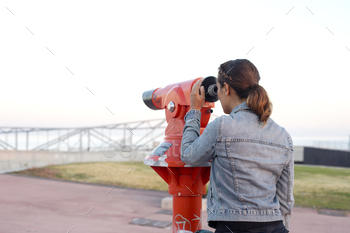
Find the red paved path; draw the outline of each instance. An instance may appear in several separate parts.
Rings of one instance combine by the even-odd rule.
[[[104,233],[121,232],[134,233],[138,232],[149,233],[171,233],[171,227],[164,229],[132,225],[128,223],[134,218],[143,218],[167,221],[171,221],[172,215],[156,214],[160,209],[160,199],[171,195],[162,192],[120,188],[114,188],[106,195],[111,187],[50,180],[9,175],[0,175],[0,233],[43,232],[56,233],[66,233],[71,229],[70,233]],[[303,208],[294,208],[291,223],[291,233],[308,233],[312,232],[323,233],[343,233],[350,232],[350,217],[336,217],[318,214],[316,210]],[[207,213],[202,213],[203,228],[211,231],[206,222]]]

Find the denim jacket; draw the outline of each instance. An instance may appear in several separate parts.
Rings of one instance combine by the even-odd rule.
[[[269,118],[265,126],[260,121],[257,115],[251,111],[245,102],[232,109],[232,113],[217,118],[208,124],[201,136],[199,132],[201,112],[194,109],[190,110],[185,116],[185,124],[181,146],[181,160],[185,163],[192,166],[199,166],[211,160],[210,182],[207,197],[207,205],[208,221],[241,221],[264,222],[283,220],[285,227],[289,230],[289,222],[294,201],[293,193],[294,173],[293,145],[291,137],[287,131]]]

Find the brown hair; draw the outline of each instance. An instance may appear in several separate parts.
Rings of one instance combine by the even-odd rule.
[[[258,83],[260,79],[259,73],[256,67],[249,60],[245,59],[238,59],[234,60],[228,61],[220,65],[218,75],[218,81],[222,87],[226,83],[236,92],[239,98],[247,98],[247,105],[253,112],[259,116],[260,121],[264,123],[263,126],[265,125],[272,112],[272,105],[270,101],[267,93],[265,89],[261,86]]]

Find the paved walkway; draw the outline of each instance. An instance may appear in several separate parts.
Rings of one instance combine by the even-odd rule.
[[[161,210],[160,205],[161,198],[171,196],[164,192],[140,190],[124,188],[113,188],[106,186],[82,184],[44,179],[2,174],[0,178],[0,233],[19,233],[23,232],[77,233],[110,233],[121,232],[134,233],[138,232],[149,233],[171,233],[171,227],[163,229],[129,224],[133,218],[144,218],[165,221],[171,221],[172,215],[155,213]],[[291,226],[291,233],[308,233],[312,232],[323,233],[341,233],[350,232],[350,217],[337,217],[318,214],[316,210],[303,208],[294,208]],[[202,212],[203,229],[213,230],[206,225],[207,213]]]

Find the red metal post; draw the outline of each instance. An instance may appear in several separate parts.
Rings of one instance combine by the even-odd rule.
[[[181,161],[180,150],[183,129],[185,124],[184,119],[186,112],[190,110],[190,95],[193,84],[200,78],[188,81],[170,85],[163,88],[159,88],[152,91],[145,92],[143,98],[146,105],[153,109],[165,109],[168,126],[165,131],[165,140],[148,155],[144,160],[144,164],[152,167],[163,179],[169,186],[169,194],[173,195],[173,233],[185,233],[194,232],[201,229],[202,225],[201,210],[202,212],[202,195],[206,193],[206,184],[209,180],[210,170],[210,164],[209,162],[200,167],[192,167],[185,164]],[[206,102],[201,110],[201,125],[200,134],[203,132],[210,118],[210,111],[215,105],[210,102]]]

